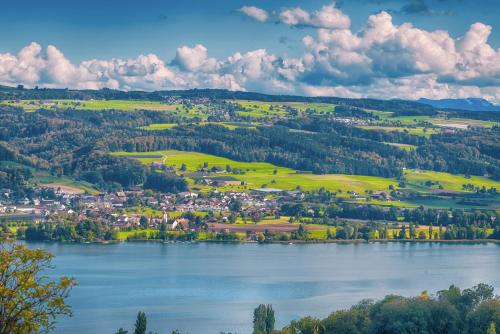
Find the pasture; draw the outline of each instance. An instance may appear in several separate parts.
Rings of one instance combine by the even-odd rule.
[[[443,186],[443,190],[459,192],[463,192],[462,184],[471,184],[476,187],[480,188],[484,186],[487,188],[494,187],[499,189],[500,185],[500,182],[495,181],[485,177],[477,176],[472,176],[466,177],[463,175],[457,175],[448,173],[431,171],[417,170],[405,170],[404,174],[407,184],[418,190],[422,190],[426,191],[431,190],[439,190],[439,185]],[[433,182],[433,186],[426,186],[427,181]]]
[[[34,168],[30,166],[24,165],[16,162],[6,161],[0,161],[0,166],[9,166],[29,169],[31,172],[33,177],[30,181],[35,185],[43,186],[48,188],[52,188],[55,190],[59,189],[67,193],[75,194],[88,193],[93,194],[97,194],[100,192],[95,189],[93,185],[85,181],[77,180],[64,176],[59,177],[51,175],[49,171]]]
[[[126,111],[144,110],[167,111],[174,111],[179,110],[182,106],[178,104],[168,104],[157,101],[127,100],[72,100],[54,99],[52,100],[27,100],[5,101],[1,101],[0,103],[20,107],[26,110],[49,109],[65,109],[98,110],[110,110],[112,109]]]
[[[172,113],[189,119],[197,117],[203,120],[207,118],[206,112],[209,106],[201,105],[194,105],[188,106],[180,104],[171,104],[158,101],[134,100],[60,100],[54,99],[52,100],[30,100],[0,101],[0,104],[3,104],[21,108],[28,112],[32,112],[37,110],[44,109],[54,110],[59,109],[89,110],[94,111],[102,111],[111,110],[130,111],[145,110]]]
[[[433,134],[439,133],[438,129],[431,128],[417,127],[410,127],[388,126],[366,125],[361,126],[357,127],[367,130],[393,132],[391,131],[405,132],[412,135],[420,136],[425,137],[429,137]]]
[[[171,150],[154,152],[136,153],[116,152],[115,155],[128,156],[137,159],[143,163],[148,164],[155,161],[160,161],[179,170],[184,163],[187,170],[182,174],[194,173],[203,167],[204,163],[208,163],[208,168],[218,167],[224,171],[228,165],[233,170],[238,168],[243,174],[221,173],[217,175],[229,175],[238,180],[245,182],[246,186],[230,186],[228,190],[233,189],[248,189],[265,187],[292,190],[299,187],[304,190],[318,189],[322,187],[331,191],[342,191],[343,195],[350,191],[359,193],[369,190],[375,191],[388,189],[389,185],[397,186],[397,181],[388,178],[369,176],[337,174],[329,174],[323,175],[300,173],[293,169],[277,166],[262,162],[242,162],[212,155],[194,152],[178,151]]]
[[[230,184],[217,187],[218,191],[241,191],[245,192],[261,188],[275,188],[285,190],[301,189],[305,191],[323,188],[336,193],[338,197],[351,198],[358,194],[368,199],[370,191],[387,191],[391,185],[396,189],[414,190],[424,195],[438,196],[442,192],[457,192],[457,199],[445,198],[441,200],[415,201],[391,201],[387,202],[372,199],[368,200],[358,198],[355,202],[385,206],[414,207],[421,205],[428,207],[459,207],[468,208],[476,206],[461,203],[462,198],[458,195],[473,193],[462,188],[462,184],[472,184],[476,187],[480,188],[484,186],[488,188],[493,187],[500,189],[500,183],[484,177],[457,175],[439,172],[416,170],[405,170],[404,174],[406,186],[402,189],[398,185],[399,181],[395,179],[372,176],[336,174],[319,174],[300,173],[296,170],[263,162],[242,162],[203,153],[171,150],[164,151],[137,153],[118,152],[114,154],[138,159],[142,163],[162,162],[186,176],[190,187],[202,192],[210,191],[214,187],[206,185],[196,184],[195,179],[201,179],[199,171],[207,162],[209,170],[213,167],[218,167],[219,172],[204,173],[206,178],[211,179],[230,178],[234,180],[243,181],[243,185],[239,184]],[[498,207],[498,201],[493,199],[489,202],[483,204],[490,208]],[[185,171],[180,171],[182,164],[186,167]],[[225,172],[228,165],[231,171]]]
[[[286,102],[267,102],[244,100],[236,100],[234,101],[228,100],[228,102],[236,103],[247,110],[245,111],[238,111],[238,114],[242,116],[250,116],[256,118],[260,118],[281,117],[289,115],[293,108],[299,112],[312,111],[316,113],[321,113],[334,112],[335,106],[331,104],[321,103]]]
[[[151,124],[147,126],[142,127],[142,129],[147,130],[154,131],[158,131],[163,130],[170,129],[178,125],[175,123],[154,123],[156,124]]]
[[[401,149],[408,151],[415,150],[417,147],[418,146],[407,144],[398,143],[388,142],[384,142],[384,144],[400,148]]]

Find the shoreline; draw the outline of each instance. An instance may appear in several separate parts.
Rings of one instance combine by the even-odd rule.
[[[94,244],[108,245],[124,243],[145,242],[152,242],[166,244],[183,244],[206,243],[218,243],[241,244],[278,244],[289,245],[298,244],[302,245],[311,244],[360,244],[383,243],[425,243],[448,244],[483,244],[487,243],[500,244],[500,240],[494,239],[461,240],[460,239],[452,240],[420,240],[416,239],[412,240],[382,239],[371,239],[367,240],[363,239],[349,240],[308,240],[272,241],[256,242],[258,241],[234,241],[212,240],[175,241],[166,241],[155,239],[120,240],[119,240],[84,242],[66,242],[46,240],[29,240],[19,239],[19,241],[28,242],[58,243],[63,244],[80,244],[82,245],[89,244],[96,245]]]

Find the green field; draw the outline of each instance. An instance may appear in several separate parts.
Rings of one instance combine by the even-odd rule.
[[[127,240],[127,238],[132,237],[135,235],[144,233],[150,237],[158,233],[158,230],[156,229],[146,229],[144,230],[139,230],[123,231],[119,231],[118,234],[118,240]]]
[[[260,188],[264,185],[271,188],[276,188],[286,190],[292,190],[300,187],[304,190],[318,189],[322,187],[332,191],[342,190],[344,193],[348,191],[361,192],[368,190],[374,191],[387,189],[391,185],[398,185],[395,180],[380,177],[336,174],[320,175],[299,173],[295,170],[283,167],[279,167],[268,163],[258,162],[241,162],[211,155],[194,152],[176,151],[145,152],[142,159],[140,153],[132,153],[118,152],[114,154],[125,156],[130,156],[136,158],[143,163],[148,164],[155,161],[164,161],[165,164],[172,166],[178,169],[185,163],[188,173],[197,171],[207,161],[209,168],[216,166],[224,169],[228,164],[233,169],[237,168],[245,172],[245,174],[237,174],[227,173],[232,177],[238,180],[244,181],[248,186],[247,188]],[[158,155],[163,155],[162,159],[157,158]],[[231,186],[239,188],[242,186]]]
[[[55,108],[61,108],[65,109],[67,108],[89,110],[109,110],[113,109],[127,111],[131,111],[143,109],[147,110],[168,111],[174,111],[183,107],[177,104],[166,104],[161,102],[155,101],[129,100],[87,100],[83,101],[77,100],[59,100],[55,99],[53,100],[29,100],[7,101],[1,101],[0,103],[10,105],[22,107],[22,108],[34,110],[42,108],[46,108],[50,109]]]
[[[221,187],[221,190],[245,190],[264,187],[292,190],[298,187],[304,190],[318,189],[322,187],[331,191],[342,191],[341,196],[346,196],[348,191],[363,194],[367,191],[376,191],[387,190],[391,184],[397,189],[398,181],[394,179],[372,176],[336,174],[326,174],[322,175],[303,173],[299,173],[295,170],[262,162],[241,162],[217,156],[202,153],[170,150],[154,152],[137,153],[115,152],[116,155],[134,157],[146,165],[156,161],[162,161],[178,170],[184,163],[187,169],[183,174],[188,175],[194,173],[202,167],[204,163],[208,163],[208,168],[218,167],[224,170],[229,165],[233,169],[240,169],[244,174],[223,173],[211,174],[215,177],[226,176],[245,182],[246,186],[236,185]],[[479,187],[493,187],[500,188],[500,183],[484,177],[473,176],[469,178],[461,175],[428,171],[405,170],[406,188],[416,190],[420,192],[437,192],[440,184],[445,191],[464,192],[461,185],[469,183]],[[426,185],[426,181],[431,181],[432,185]],[[194,185],[192,179],[189,185]]]
[[[30,181],[35,184],[48,187],[56,189],[59,188],[66,191],[76,193],[82,193],[86,192],[92,194],[97,194],[100,192],[95,189],[93,185],[87,182],[83,181],[75,180],[68,177],[64,176],[59,177],[51,175],[48,171],[42,170],[38,170],[32,167],[9,161],[0,161],[0,165],[5,166],[7,165],[16,167],[29,169],[32,173],[33,177]]]
[[[156,124],[151,124],[142,128],[142,129],[147,130],[156,131],[170,129],[176,126],[178,124],[172,123],[154,123]]]
[[[397,147],[404,150],[409,151],[414,150],[418,147],[417,146],[408,144],[396,143],[389,142],[385,142],[383,143],[392,146]]]
[[[308,110],[313,110],[317,113],[333,112],[335,107],[333,104],[319,103],[286,102],[267,102],[244,100],[236,100],[234,101],[228,100],[228,102],[236,103],[248,110],[246,111],[238,111],[238,114],[244,116],[250,116],[256,118],[265,118],[285,116],[289,115],[290,109],[294,109],[300,112],[304,112]]]
[[[200,122],[198,123],[193,123],[196,125],[207,125],[211,124],[215,125],[219,125],[231,130],[238,128],[246,128],[250,129],[251,128],[255,129],[255,127],[262,124],[258,122]],[[170,129],[178,125],[179,124],[173,123],[157,123],[153,124],[141,128],[145,130],[156,131]]]
[[[420,122],[427,122],[433,118],[430,116],[397,116],[393,117],[392,115],[390,116],[385,118],[386,121],[397,122],[399,122],[404,125],[412,125],[416,124]]]
[[[358,127],[366,130],[381,131],[392,132],[390,131],[406,132],[413,135],[421,136],[425,137],[429,137],[433,134],[439,133],[439,129],[419,127],[409,127],[389,126],[365,125],[367,126],[358,126]]]
[[[30,112],[42,109],[73,109],[98,111],[105,110],[116,110],[127,111],[146,110],[173,113],[188,119],[195,117],[202,119],[208,118],[205,112],[209,109],[204,105],[194,105],[189,107],[179,104],[170,104],[157,101],[131,100],[54,100],[26,100],[4,101],[0,101],[0,104],[4,104],[23,108],[26,111]]]
[[[166,111],[175,111],[178,107],[180,110],[181,106],[179,105],[172,105],[159,102],[155,101],[144,101],[122,100],[92,100],[90,101],[78,101],[80,108],[88,110],[108,110],[113,109],[127,111],[131,111],[145,109],[145,110]]]
[[[467,178],[463,175],[456,175],[448,173],[431,171],[409,170],[405,170],[404,174],[406,179],[407,184],[418,190],[422,190],[437,189],[436,186],[430,187],[425,186],[425,182],[429,181],[440,184],[444,189],[450,191],[463,192],[462,184],[470,184],[480,188],[484,186],[487,188],[494,187],[499,188],[500,182],[489,179],[485,177],[475,176],[471,176]]]

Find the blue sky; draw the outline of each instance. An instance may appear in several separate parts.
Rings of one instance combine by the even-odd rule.
[[[76,86],[75,78],[88,80],[87,88],[107,86],[123,89],[189,88],[189,82],[198,87],[215,87],[315,95],[319,94],[352,96],[395,97],[407,97],[410,91],[382,94],[384,85],[396,88],[402,81],[429,97],[461,97],[467,95],[484,97],[495,101],[499,100],[497,68],[492,68],[488,77],[485,68],[472,68],[457,76],[453,66],[442,68],[423,59],[427,56],[418,54],[418,46],[405,46],[405,36],[413,36],[414,32],[401,31],[396,39],[378,41],[376,46],[343,46],[340,51],[338,35],[326,43],[320,43],[320,30],[337,31],[350,31],[352,35],[363,36],[371,15],[386,13],[395,27],[403,27],[407,23],[424,32],[445,31],[457,46],[472,24],[480,22],[482,26],[477,28],[490,27],[487,44],[495,53],[500,46],[500,7],[498,0],[481,0],[481,5],[472,0],[340,0],[336,2],[312,0],[306,1],[264,0],[170,1],[161,0],[125,1],[96,0],[74,1],[51,0],[41,1],[5,1],[0,12],[0,54],[4,59],[4,65],[0,62],[0,82],[5,84],[23,82],[28,85],[63,86]],[[125,79],[101,70],[98,80],[88,79],[95,73],[86,68],[81,70],[81,63],[95,59],[109,62],[113,59],[118,59],[131,66],[129,59],[145,65],[143,72],[158,71],[157,60],[137,60],[140,55],[153,55],[166,66],[162,76],[156,72],[154,80],[141,80],[127,72]],[[349,25],[327,26],[314,22],[314,13],[321,11],[324,6],[335,6],[335,13],[349,20]],[[240,78],[242,72],[251,73],[241,63],[247,59],[227,60],[237,54],[243,55],[263,48],[267,54],[250,54],[250,58],[260,57],[261,68],[259,73]],[[21,75],[19,52],[33,42],[41,48],[34,51],[40,60],[34,68],[28,66]],[[186,67],[178,48],[185,47],[195,49],[198,44],[203,47],[187,53],[202,61],[213,59],[212,66],[205,65]],[[375,54],[392,50],[389,58],[398,53],[417,65],[401,64],[390,66],[381,63]],[[49,72],[47,46],[54,46],[57,50],[56,59],[67,61],[75,68],[64,67],[67,63],[58,63],[59,73]],[[257,8],[266,12],[268,19],[263,22],[241,11],[244,6]],[[302,11],[291,12],[287,23],[282,13],[299,8],[310,15],[310,22],[292,23]],[[459,54],[460,60],[455,61],[456,69],[471,65]],[[370,70],[363,64],[353,64],[353,56],[372,64]],[[7,53],[16,57],[16,69],[13,61],[7,62]],[[306,36],[313,37],[314,45],[303,42]],[[496,55],[489,54],[488,62],[494,62]],[[330,58],[323,59],[324,52],[330,52]],[[435,73],[436,77],[430,81],[428,75]],[[338,60],[350,56],[348,62]],[[259,86],[258,80],[269,82]],[[439,39],[438,43],[450,43]],[[74,80],[66,76],[70,72]],[[274,86],[268,83],[276,79]]]
[[[301,51],[301,39],[307,32],[302,29],[293,29],[270,22],[262,26],[236,13],[239,8],[250,5],[265,9],[270,12],[289,7],[300,7],[312,11],[328,3],[327,1],[288,1],[284,0],[262,1],[219,0],[215,1],[191,0],[178,1],[162,0],[144,0],[140,1],[122,0],[91,0],[79,1],[55,0],[29,1],[10,1],[3,3],[0,15],[0,52],[14,52],[33,41],[43,45],[56,44],[73,62],[91,58],[134,57],[139,54],[152,52],[165,57],[174,57],[176,48],[182,45],[204,44],[217,57],[227,56],[237,51],[247,51],[263,47],[271,52],[294,54]],[[473,23],[479,21],[491,25],[500,20],[500,3],[494,0],[481,0],[481,5],[471,0],[426,0],[425,5],[436,13],[394,13],[394,22],[399,23],[410,21],[417,27],[448,30],[452,36],[460,36]],[[356,0],[343,0],[339,5],[346,14],[350,16],[355,29],[361,28],[369,15],[388,8],[397,12],[412,1]],[[500,47],[500,30],[493,31],[490,41],[496,47]]]

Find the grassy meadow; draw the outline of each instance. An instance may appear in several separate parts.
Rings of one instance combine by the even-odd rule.
[[[304,112],[307,110],[314,110],[319,113],[333,112],[335,107],[333,104],[319,103],[286,102],[267,102],[243,100],[228,101],[229,102],[235,103],[248,110],[246,111],[238,111],[238,114],[244,116],[251,116],[257,118],[264,118],[289,115],[289,108],[293,108],[300,112]]]
[[[366,125],[357,127],[367,130],[380,131],[392,132],[393,131],[403,132],[407,132],[408,134],[425,137],[429,137],[433,134],[439,133],[439,129],[432,128],[416,127],[410,127],[388,126]]]
[[[221,157],[195,152],[175,151],[169,151],[149,152],[144,154],[119,152],[114,154],[125,156],[129,156],[137,159],[143,163],[148,164],[155,161],[162,161],[167,165],[171,166],[178,169],[185,163],[187,170],[182,174],[187,174],[195,172],[202,167],[206,161],[209,168],[216,166],[224,169],[229,165],[233,169],[237,168],[241,170],[246,174],[238,174],[226,173],[230,176],[247,184],[246,189],[266,187],[287,190],[292,190],[299,187],[305,190],[318,189],[322,187],[331,191],[336,191],[341,190],[344,194],[348,191],[352,191],[360,193],[369,190],[375,191],[387,189],[391,185],[396,186],[397,182],[394,180],[380,177],[355,175],[333,174],[322,175],[298,173],[296,170],[288,168],[276,166],[268,163],[260,162],[241,162]],[[243,186],[230,186],[241,189]],[[162,155],[162,159],[157,157]]]
[[[408,144],[396,143],[388,142],[384,142],[384,144],[400,148],[401,149],[408,151],[414,150],[418,147],[417,146]]]
[[[242,162],[212,155],[194,152],[170,150],[164,151],[137,153],[117,152],[113,154],[135,158],[145,164],[160,161],[179,170],[184,163],[187,171],[179,172],[185,175],[195,174],[207,162],[209,168],[218,167],[225,171],[227,165],[234,169],[240,169],[244,174],[222,173],[214,173],[209,177],[228,176],[236,180],[243,181],[245,185],[235,185],[220,187],[221,191],[232,190],[246,190],[265,187],[289,190],[300,188],[304,190],[311,190],[323,187],[328,190],[336,192],[340,190],[339,196],[347,196],[347,192],[355,192],[362,195],[369,191],[376,191],[387,190],[391,185],[397,189],[399,181],[394,179],[374,176],[336,174],[319,174],[300,173],[296,170],[263,162]],[[468,193],[462,189],[462,185],[470,183],[477,187],[493,187],[500,188],[500,183],[484,177],[474,176],[467,178],[465,176],[431,171],[405,170],[406,189],[410,189],[425,193],[444,191]],[[405,206],[406,202],[401,202],[400,206]],[[190,185],[194,186],[192,179]],[[440,184],[443,189],[438,189]]]
[[[406,179],[407,184],[418,190],[438,189],[438,185],[442,186],[444,190],[450,191],[461,192],[463,191],[462,184],[470,184],[480,188],[484,186],[487,188],[494,187],[499,188],[500,182],[492,180],[488,178],[480,176],[474,176],[466,177],[463,175],[458,175],[442,172],[415,170],[405,170],[404,174]],[[437,185],[429,187],[425,185],[425,184],[429,180]]]

